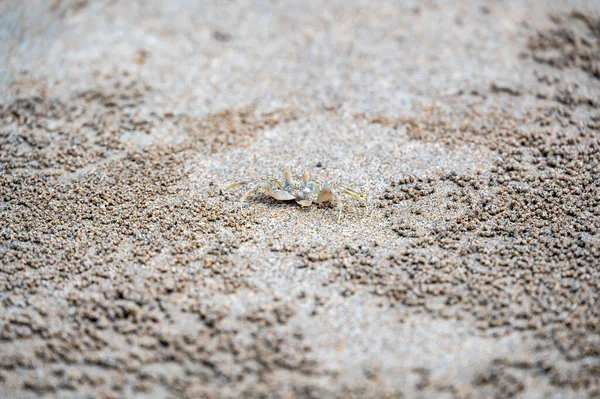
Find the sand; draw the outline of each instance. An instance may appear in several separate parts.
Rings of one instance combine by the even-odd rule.
[[[600,397],[600,4],[596,1],[293,1],[70,1],[0,2],[0,397],[113,398],[361,398]],[[367,193],[369,210],[347,196],[340,221],[335,202],[305,208],[256,193],[243,205],[238,201],[244,190],[223,191],[232,182],[261,177],[281,178],[286,169]]]

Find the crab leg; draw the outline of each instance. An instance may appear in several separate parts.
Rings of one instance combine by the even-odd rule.
[[[343,208],[343,203],[340,197],[336,194],[335,190],[334,190],[330,188],[333,198],[338,202],[339,212],[338,219],[338,223],[341,219]]]
[[[252,187],[240,198],[240,202],[243,203],[247,198],[247,197],[259,188],[260,188],[260,182],[255,183],[257,184],[252,185]]]
[[[367,199],[366,195],[351,189],[344,186],[340,186],[341,192],[363,203],[368,211]]]
[[[244,181],[235,183],[228,186],[224,189],[226,191],[239,187],[253,183],[257,182],[257,180],[251,180],[247,181]]]
[[[225,190],[228,190],[240,187],[242,186],[251,185],[251,188],[241,197],[240,202],[244,202],[252,193],[258,189],[262,189],[265,193],[278,200],[290,200],[296,198],[286,191],[277,189],[272,187],[276,187],[283,188],[283,184],[280,180],[265,178],[267,179],[258,179],[246,181],[235,183],[225,188]]]

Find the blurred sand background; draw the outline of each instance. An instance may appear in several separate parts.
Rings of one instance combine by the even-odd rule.
[[[596,1],[189,1],[8,1],[0,4],[0,397],[205,398],[365,398],[600,397],[600,3]],[[307,170],[320,179],[346,185],[369,194],[370,212],[348,197],[341,221],[333,203],[304,209],[256,193],[242,208],[237,200],[244,191],[222,192],[224,185],[251,177],[280,177],[285,168],[298,175]]]

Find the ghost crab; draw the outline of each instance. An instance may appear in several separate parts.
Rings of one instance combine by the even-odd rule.
[[[344,186],[334,186],[311,180],[309,172],[305,171],[300,181],[292,179],[292,175],[290,171],[286,169],[283,181],[272,178],[262,178],[234,183],[224,189],[227,190],[250,185],[250,189],[241,197],[241,203],[251,194],[257,190],[261,190],[276,200],[285,201],[295,200],[300,206],[307,207],[314,203],[322,203],[330,201],[333,197],[337,202],[339,211],[338,221],[341,218],[343,207],[339,194],[345,194],[363,203],[368,211],[367,200],[366,195]]]

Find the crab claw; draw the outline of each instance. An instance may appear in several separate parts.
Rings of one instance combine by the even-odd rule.
[[[283,201],[288,200],[292,200],[296,198],[295,196],[288,192],[283,190],[274,190],[267,186],[263,187],[263,189],[266,193],[277,200]]]
[[[325,187],[319,191],[316,202],[319,203],[327,202],[332,198],[333,194],[333,193],[330,188]]]

